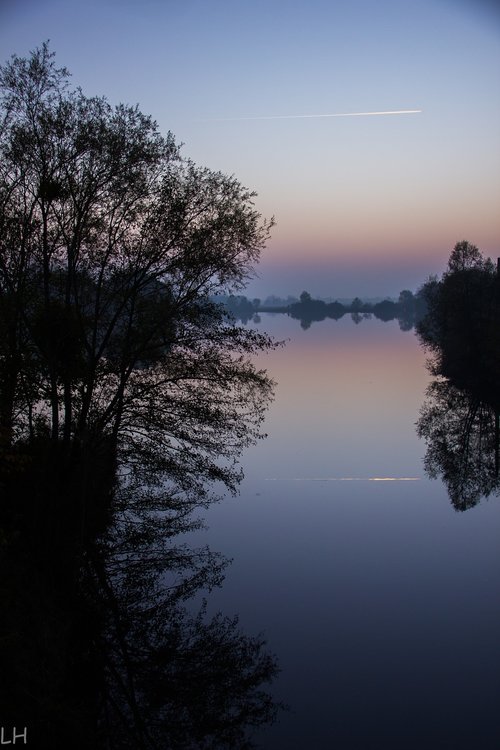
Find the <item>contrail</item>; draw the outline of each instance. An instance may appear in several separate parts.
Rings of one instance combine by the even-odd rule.
[[[334,118],[347,117],[356,117],[377,116],[400,115],[413,114],[422,113],[421,109],[411,109],[407,110],[376,111],[366,112],[335,113],[325,114],[297,115],[277,115],[265,116],[216,118],[207,118],[200,121],[206,122],[211,121],[215,122],[230,121],[244,121],[267,120],[300,119]]]

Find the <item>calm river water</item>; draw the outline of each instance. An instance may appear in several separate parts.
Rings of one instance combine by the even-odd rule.
[[[500,499],[492,498],[461,514],[453,509],[442,481],[425,478],[422,461],[426,445],[416,437],[415,426],[429,377],[425,368],[425,355],[413,333],[400,331],[396,321],[384,323],[372,318],[355,325],[350,317],[320,322],[303,331],[298,321],[283,315],[263,315],[259,327],[279,338],[290,338],[288,345],[258,359],[277,382],[276,397],[264,427],[269,437],[243,456],[245,476],[238,499],[228,498],[205,514],[209,529],[200,539],[233,559],[222,588],[210,594],[210,610],[239,615],[242,629],[249,634],[264,632],[270,650],[277,654],[282,671],[271,690],[291,708],[272,726],[253,736],[261,750],[462,750],[497,750],[500,746]]]

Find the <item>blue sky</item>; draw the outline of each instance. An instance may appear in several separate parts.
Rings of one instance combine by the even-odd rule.
[[[274,215],[278,222],[248,294],[298,294],[304,289],[321,296],[393,296],[403,288],[415,289],[429,273],[441,271],[455,242],[466,238],[494,258],[500,254],[500,11],[488,0],[378,0],[325,1],[257,0],[253,2],[130,0],[0,0],[0,50],[3,61],[13,53],[23,56],[48,38],[60,64],[67,66],[87,94],[105,94],[111,102],[137,103],[157,120],[162,131],[172,130],[186,154],[199,164],[231,174],[258,193],[255,205],[266,216]],[[219,119],[395,110],[422,109],[420,114],[369,117],[254,120]]]

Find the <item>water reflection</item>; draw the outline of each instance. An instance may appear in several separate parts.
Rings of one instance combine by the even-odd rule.
[[[401,331],[397,322],[385,323],[373,318],[355,326],[349,316],[317,323],[304,331],[291,316],[263,314],[261,325],[278,339],[289,338],[288,346],[271,352],[260,360],[279,385],[265,426],[269,437],[247,453],[244,463],[245,479],[239,501],[228,500],[209,509],[209,543],[235,559],[222,588],[214,592],[209,608],[235,608],[250,628],[265,627],[270,642],[276,645],[282,669],[273,690],[294,709],[281,715],[274,725],[259,731],[259,750],[366,750],[372,748],[416,750],[441,748],[494,750],[499,746],[497,629],[500,621],[498,591],[500,503],[483,503],[467,514],[454,513],[442,482],[430,482],[422,469],[423,444],[413,429],[429,380],[424,353],[413,334]],[[366,481],[392,478],[411,481]]]
[[[330,319],[339,320],[344,316],[349,314],[352,321],[356,324],[373,316],[385,322],[397,319],[401,330],[407,331],[412,329],[421,319],[426,309],[425,301],[418,291],[415,296],[410,290],[402,290],[397,301],[388,299],[377,302],[364,302],[357,296],[349,303],[342,303],[338,301],[329,302],[319,299],[313,299],[309,293],[304,290],[299,299],[291,297],[284,300],[272,296],[262,303],[260,299],[249,300],[244,296],[221,296],[217,298],[234,317],[246,324],[251,320],[258,324],[260,320],[258,312],[284,314],[300,321],[300,325],[303,330],[308,330],[312,323]]]
[[[238,619],[225,617],[219,613],[210,618],[206,616],[204,604],[194,617],[183,605],[200,589],[210,590],[220,584],[226,561],[207,547],[198,549],[172,542],[172,537],[191,529],[197,522],[187,521],[184,509],[154,491],[142,488],[122,491],[122,521],[114,546],[111,541],[107,567],[96,568],[92,560],[93,576],[108,611],[105,647],[106,669],[109,681],[103,713],[114,725],[113,737],[128,739],[127,747],[212,748],[251,748],[247,737],[248,729],[274,720],[278,706],[261,687],[278,673],[276,659],[263,650],[264,640],[246,636],[239,630]],[[150,513],[156,502],[159,511]],[[134,694],[128,687],[132,681]],[[146,506],[149,513],[140,512]]]
[[[246,748],[247,729],[262,725],[256,746],[264,750],[402,748],[496,749],[498,662],[495,658],[499,617],[496,572],[498,568],[498,510],[489,503],[466,517],[452,512],[440,482],[432,484],[422,476],[419,445],[413,426],[427,378],[423,355],[413,336],[373,318],[356,327],[348,317],[303,330],[288,316],[265,317],[263,326],[279,338],[293,338],[287,347],[269,352],[264,363],[280,385],[266,426],[271,437],[247,453],[242,497],[236,502],[229,499],[209,509],[209,545],[236,559],[233,566],[207,548],[190,549],[179,542],[192,525],[173,496],[166,501],[162,488],[126,485],[112,489],[122,524],[84,557],[79,608],[70,609],[63,596],[51,596],[51,579],[27,565],[10,580],[7,554],[0,584],[9,601],[15,588],[23,591],[24,615],[10,611],[9,641],[1,641],[4,661],[31,666],[21,687],[36,696],[54,748],[71,738],[72,747],[145,748]],[[294,708],[269,728],[278,706],[262,687],[276,672],[276,661],[263,649],[262,640],[241,635],[236,622],[216,614],[218,610],[240,612],[245,625],[257,631],[264,626],[284,668],[274,692]],[[44,664],[61,665],[60,651],[72,652],[72,672],[42,697]],[[206,610],[193,615],[189,597],[213,588]],[[477,423],[469,442],[491,431],[491,413],[488,428]],[[440,404],[444,419],[447,403],[444,389]],[[457,419],[466,424],[466,401]],[[435,422],[437,436],[450,429]],[[14,715],[23,727],[27,713]],[[216,587],[226,572],[225,586]],[[39,589],[46,593],[41,607]]]
[[[95,507],[113,507],[116,518],[107,530],[81,545],[75,560],[74,524],[68,523],[67,534],[32,523],[46,503],[69,509],[74,508],[76,486],[64,488],[53,473],[53,481],[40,481],[43,472],[33,461],[30,467],[3,478],[6,503],[17,503],[25,523],[22,534],[4,524],[1,545],[2,562],[0,584],[5,613],[0,629],[0,701],[6,740],[15,727],[28,727],[30,745],[39,748],[148,748],[250,748],[249,729],[273,721],[279,706],[263,687],[278,674],[276,658],[265,650],[263,638],[244,635],[236,619],[217,614],[208,617],[204,604],[195,614],[185,606],[200,589],[209,591],[222,582],[227,560],[205,547],[193,549],[179,541],[181,535],[199,525],[175,497],[166,497],[159,487],[93,481],[92,491]]]
[[[499,465],[499,418],[498,411],[469,391],[457,387],[447,380],[437,379],[427,389],[427,399],[424,404],[417,425],[418,434],[427,441],[427,450],[424,462],[425,470],[431,478],[441,477],[446,487],[453,506],[458,510],[463,511],[476,505],[481,498],[500,494]]]
[[[442,477],[454,507],[462,511],[472,507],[483,497],[499,494],[499,421],[500,403],[498,392],[500,337],[500,267],[496,270],[490,259],[484,259],[478,249],[466,242],[457,244],[449,259],[448,266],[440,281],[433,277],[423,286],[422,295],[427,301],[427,315],[418,323],[417,332],[421,342],[432,354],[427,366],[434,378],[427,391],[427,397],[417,424],[418,435],[427,441],[425,468],[431,478]]]

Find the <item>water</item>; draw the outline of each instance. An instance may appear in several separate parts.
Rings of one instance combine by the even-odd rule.
[[[339,321],[326,320],[306,330],[284,315],[262,315],[261,327],[279,338],[291,338],[286,347],[258,359],[278,383],[276,397],[265,426],[269,437],[243,456],[245,478],[239,499],[228,498],[207,513],[208,530],[202,540],[234,559],[222,588],[211,595],[210,609],[239,614],[242,628],[249,633],[264,632],[270,649],[276,653],[283,671],[273,687],[273,693],[292,708],[274,725],[253,736],[261,750],[367,750],[411,748],[422,750],[497,749],[500,745],[500,652],[497,639],[500,631],[500,500],[493,498],[461,514],[454,511],[442,482],[426,479],[421,461],[426,447],[415,435],[415,425],[428,379],[424,355],[413,333],[399,331],[397,323],[366,320],[356,326],[347,315]]]

